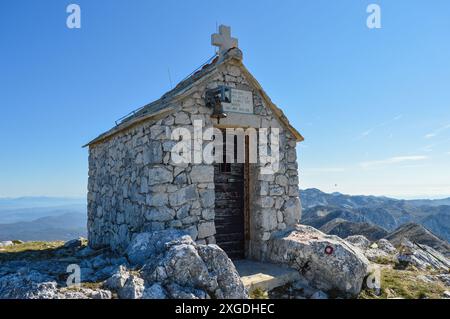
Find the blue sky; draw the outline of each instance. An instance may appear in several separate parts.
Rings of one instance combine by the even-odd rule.
[[[210,43],[210,35],[220,23],[232,25],[232,35],[239,38],[239,45],[244,53],[244,63],[260,82],[276,104],[283,109],[293,124],[306,138],[298,149],[301,186],[354,194],[388,195],[398,197],[450,197],[450,2],[445,0],[426,0],[366,1],[164,1],[75,0],[29,1],[18,0],[0,2],[0,197],[34,195],[85,196],[87,186],[87,151],[80,146],[114,125],[114,121],[130,111],[158,98],[170,88],[168,69],[175,84],[215,53]],[[66,6],[75,2],[81,6],[81,30],[66,28]],[[382,29],[368,29],[366,8],[372,2],[381,6]]]

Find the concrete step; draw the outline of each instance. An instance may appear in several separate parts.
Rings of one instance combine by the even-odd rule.
[[[270,263],[259,262],[250,260],[236,260],[234,263],[244,285],[250,292],[258,288],[265,291],[269,291],[273,289],[301,279],[300,274],[294,269]]]

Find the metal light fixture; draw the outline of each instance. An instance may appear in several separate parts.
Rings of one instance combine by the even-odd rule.
[[[213,114],[210,116],[213,118],[217,118],[218,124],[221,118],[226,118],[227,116],[223,109],[223,103],[231,103],[231,88],[224,86],[219,86],[219,87],[207,91],[205,95],[205,101],[207,107],[213,108]]]

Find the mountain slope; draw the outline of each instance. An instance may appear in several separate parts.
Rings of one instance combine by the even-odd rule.
[[[408,223],[401,226],[396,230],[385,237],[388,240],[396,246],[400,245],[403,238],[407,238],[411,241],[426,245],[431,247],[445,255],[448,256],[450,255],[450,244],[439,238],[422,226],[414,223]]]
[[[318,228],[337,217],[352,222],[366,222],[380,227],[389,231],[393,231],[402,225],[408,223],[414,223],[422,225],[440,237],[450,242],[450,206],[441,205],[449,202],[450,198],[439,200],[399,200],[385,197],[369,196],[355,196],[338,193],[327,194],[317,189],[300,190],[300,197],[304,210],[302,223]]]
[[[376,241],[388,235],[388,232],[384,229],[380,227],[367,223],[361,222],[352,222],[338,218],[336,218],[323,225],[320,230],[328,234],[332,235],[336,235],[342,238],[354,235],[362,235],[371,241]]]
[[[312,226],[316,228],[320,228],[327,223],[335,219],[341,219],[354,222],[367,222],[368,220],[362,215],[357,212],[350,209],[342,208],[338,208],[330,206],[323,206],[319,205],[321,206],[317,206],[303,210],[302,215],[301,223]]]

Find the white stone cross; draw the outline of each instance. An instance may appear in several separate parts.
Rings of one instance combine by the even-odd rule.
[[[236,38],[232,38],[231,35],[231,29],[229,26],[221,25],[219,27],[219,33],[212,34],[211,38],[211,42],[213,46],[215,46],[219,47],[219,56],[221,56],[229,50],[229,49],[238,47],[238,39]]]

